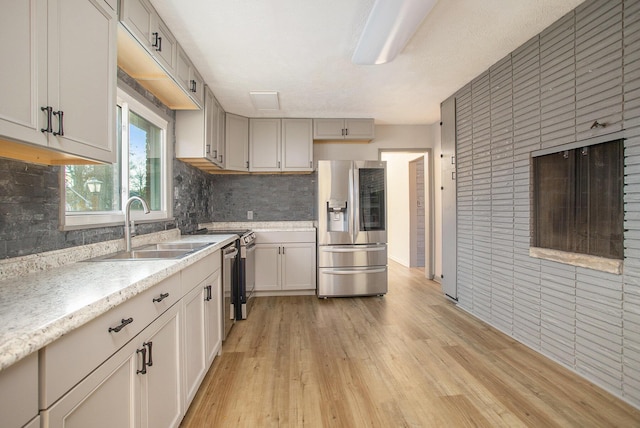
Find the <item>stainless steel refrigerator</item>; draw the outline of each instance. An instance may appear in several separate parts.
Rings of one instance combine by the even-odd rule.
[[[318,224],[318,280],[317,297],[384,295],[387,291],[386,173],[386,161],[318,161],[318,202],[317,206]]]

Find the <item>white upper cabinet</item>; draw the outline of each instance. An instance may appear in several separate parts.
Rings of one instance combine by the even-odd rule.
[[[163,65],[165,69],[171,73],[175,72],[177,53],[177,43],[175,39],[164,22],[162,21],[149,1],[145,0],[129,0],[122,2],[121,20],[142,46],[158,60]]]
[[[226,159],[224,159],[224,168],[229,170],[240,171],[248,171],[248,165],[249,161],[248,152],[249,128],[249,119],[238,115],[227,113],[225,123],[225,149]]]
[[[371,140],[375,138],[374,119],[314,119],[314,124],[313,139],[318,140]]]
[[[191,162],[197,164],[199,160],[206,160],[215,165],[220,165],[222,153],[218,153],[220,144],[219,139],[221,135],[219,130],[220,122],[220,107],[210,89],[207,86],[204,91],[204,110],[185,110],[176,112],[176,157],[182,159],[187,162]]]
[[[0,54],[3,58],[0,69],[3,78],[0,82],[0,138],[39,145],[63,153],[102,162],[114,162],[116,157],[115,142],[116,58],[116,16],[111,6],[103,1],[90,2],[83,0],[50,0],[46,2],[33,0],[18,2],[8,2],[0,15],[0,37],[11,42],[0,44]]]
[[[249,170],[254,172],[281,171],[281,158],[280,154],[281,138],[281,119],[252,119],[249,120],[249,148],[250,152],[249,159]]]
[[[312,119],[282,119],[282,171],[313,171],[313,141],[312,137],[313,129]]]
[[[193,65],[191,61],[182,48],[178,44],[177,49],[176,74],[178,82],[183,89],[187,91],[195,101],[202,105],[204,96],[204,81]]]
[[[120,0],[120,21],[123,26],[118,33],[118,65],[126,72],[170,108],[180,110],[198,109],[204,107],[204,81],[169,29],[148,0]]]
[[[217,153],[217,165],[223,168],[225,157],[225,133],[226,117],[226,113],[220,104],[217,104],[218,109],[217,116],[217,139],[215,139],[214,149]]]
[[[126,0],[121,2],[121,21],[136,38],[142,46],[150,52],[152,52],[151,42],[152,24],[152,18],[155,14],[155,10],[149,1],[145,0]]]
[[[48,41],[48,105],[53,107],[52,131],[49,141],[50,147],[90,158],[111,162],[116,161],[115,138],[116,85],[116,18],[114,12],[102,2],[89,2],[85,0],[58,0],[49,2]]]
[[[250,119],[250,130],[249,141],[250,159],[249,163],[250,171],[259,172],[302,171],[311,171],[313,167],[312,130],[312,119]]]
[[[154,55],[167,71],[172,74],[175,72],[177,57],[177,51],[178,45],[176,40],[164,22],[160,19],[158,15],[153,15],[151,38],[151,47]]]

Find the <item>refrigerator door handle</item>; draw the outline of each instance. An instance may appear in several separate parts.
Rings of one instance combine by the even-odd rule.
[[[342,275],[363,274],[367,274],[382,273],[386,272],[386,267],[381,267],[383,268],[379,268],[373,269],[369,268],[360,270],[326,270],[321,273],[331,275]]]
[[[325,247],[321,246],[319,247],[320,251],[326,252],[341,253],[347,253],[363,251],[371,252],[376,251],[386,251],[386,245],[378,245],[374,246],[365,246],[344,248],[330,247]]]
[[[351,171],[352,177],[351,184],[352,182],[351,197],[353,202],[352,205],[352,215],[353,219],[352,223],[353,227],[352,232],[352,243],[356,243],[358,232],[359,234],[359,217],[360,213],[359,188],[359,171],[357,165],[353,161]]]

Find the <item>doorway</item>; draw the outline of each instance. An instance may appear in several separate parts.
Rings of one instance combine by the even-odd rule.
[[[433,193],[433,170],[431,149],[419,150],[413,149],[403,149],[379,150],[379,159],[387,162],[387,181],[388,252],[389,258],[407,267],[424,267],[425,275],[428,279],[433,279],[434,256]]]

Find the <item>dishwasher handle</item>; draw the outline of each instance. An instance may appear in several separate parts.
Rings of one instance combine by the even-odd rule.
[[[235,258],[238,253],[238,251],[236,247],[235,246],[231,246],[224,249],[223,250],[223,255],[224,259],[228,259]]]

